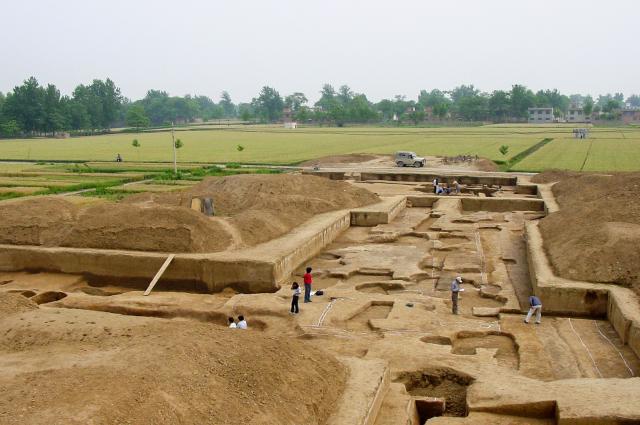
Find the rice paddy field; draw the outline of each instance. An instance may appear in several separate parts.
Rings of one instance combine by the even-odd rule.
[[[43,195],[76,195],[82,197],[105,198],[116,200],[133,193],[144,192],[163,192],[177,190],[193,185],[209,176],[222,176],[243,173],[278,173],[282,170],[268,168],[251,167],[235,168],[232,164],[225,168],[200,164],[180,164],[179,174],[175,175],[168,164],[128,163],[121,168],[109,163],[16,163],[0,162],[0,200]]]
[[[592,128],[590,138],[583,140],[573,138],[572,125],[542,126],[510,125],[491,125],[482,127],[396,128],[368,127],[338,128],[301,128],[290,130],[272,126],[234,126],[218,128],[186,128],[177,130],[175,134],[184,144],[178,151],[178,161],[182,163],[215,163],[236,162],[248,164],[293,164],[323,156],[356,153],[391,154],[399,150],[411,150],[423,155],[448,155],[468,154],[482,156],[494,160],[507,161],[546,138],[554,140],[510,166],[512,171],[540,171],[550,167],[576,170],[611,171],[640,170],[640,128]],[[32,139],[0,140],[0,160],[61,161],[112,161],[119,152],[126,162],[170,162],[173,158],[170,131],[154,131],[134,134],[124,133],[63,139]],[[501,144],[510,146],[507,155],[503,156],[499,151]],[[131,145],[134,138],[142,145],[136,148]]]

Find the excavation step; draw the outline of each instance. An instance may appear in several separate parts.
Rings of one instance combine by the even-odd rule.
[[[366,360],[349,357],[338,357],[340,361],[349,368],[349,377],[341,399],[336,407],[335,411],[327,421],[327,425],[374,425],[384,399],[389,387],[389,370],[386,362],[381,360]]]

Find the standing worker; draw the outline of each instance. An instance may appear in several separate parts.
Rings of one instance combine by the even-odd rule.
[[[536,319],[535,323],[540,325],[541,320],[541,316],[542,304],[540,299],[536,296],[531,295],[529,299],[530,308],[526,317],[524,320],[524,323],[528,324],[534,312],[536,313]]]
[[[311,298],[312,281],[312,277],[311,273],[312,269],[311,267],[307,267],[306,272],[303,277],[305,293],[304,291],[304,303],[306,303],[311,302],[310,296]]]
[[[463,283],[462,278],[459,276],[453,280],[451,284],[452,302],[452,314],[459,315],[458,308],[458,304],[459,292],[463,292],[465,290],[459,286]]]
[[[298,283],[297,282],[293,282],[291,289],[293,291],[292,298],[291,307],[291,311],[290,309],[291,314],[298,314],[299,312],[299,307],[298,303],[299,299],[299,295],[301,294],[301,290]]]

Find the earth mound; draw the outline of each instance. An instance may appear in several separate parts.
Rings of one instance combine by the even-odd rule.
[[[330,164],[328,165],[339,164],[352,164],[372,161],[379,158],[383,158],[391,160],[390,156],[385,156],[370,154],[355,153],[353,154],[335,155],[323,157],[303,162],[298,165],[305,167],[309,167]]]
[[[126,203],[143,204],[153,204],[188,207],[192,199],[198,197],[209,197],[213,199],[217,216],[224,216],[238,232],[244,245],[254,245],[280,236],[318,214],[341,209],[354,208],[380,202],[378,196],[365,189],[355,187],[349,183],[308,175],[236,175],[222,178],[207,178],[200,183],[184,191],[160,194],[150,194],[134,195],[125,199]]]
[[[531,178],[531,182],[536,183],[543,184],[557,182],[569,178],[574,177],[587,174],[569,170],[550,169],[538,174],[537,174]]]
[[[232,330],[206,323],[134,317],[80,310],[43,309],[0,319],[0,362],[12,365],[0,371],[3,393],[0,403],[0,421],[4,424],[230,424],[324,424],[344,388],[347,375],[344,366],[332,356],[301,341],[279,336],[269,336],[254,330]]]
[[[474,164],[476,169],[480,171],[491,172],[498,171],[499,169],[497,164],[491,160],[486,158],[479,158]]]
[[[209,178],[186,190],[162,194],[142,194],[129,196],[121,202],[78,205],[58,197],[45,197],[0,205],[0,243],[26,245],[59,246],[83,248],[118,249],[163,252],[219,252],[234,247],[254,245],[280,236],[318,214],[335,210],[359,207],[380,201],[377,195],[344,182],[306,175],[238,175],[221,178]],[[192,198],[207,197],[214,199],[216,217],[208,217],[190,208]]]
[[[20,313],[38,308],[36,303],[20,294],[3,292],[5,293],[0,293],[0,320],[5,317],[14,314]]]
[[[564,178],[552,187],[553,192],[560,207],[560,211],[553,213],[541,220],[540,227],[552,265],[560,276],[577,280],[620,284],[631,286],[640,292],[640,262],[638,262],[638,247],[640,243],[640,173],[614,173],[609,175],[597,174],[578,174]]]

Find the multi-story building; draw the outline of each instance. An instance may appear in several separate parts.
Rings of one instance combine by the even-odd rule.
[[[582,107],[576,106],[571,106],[568,110],[567,114],[567,118],[566,116],[568,122],[587,122],[588,120],[584,113],[584,111]]]
[[[528,108],[528,123],[537,124],[549,123],[553,123],[555,118],[554,115],[553,108]]]

